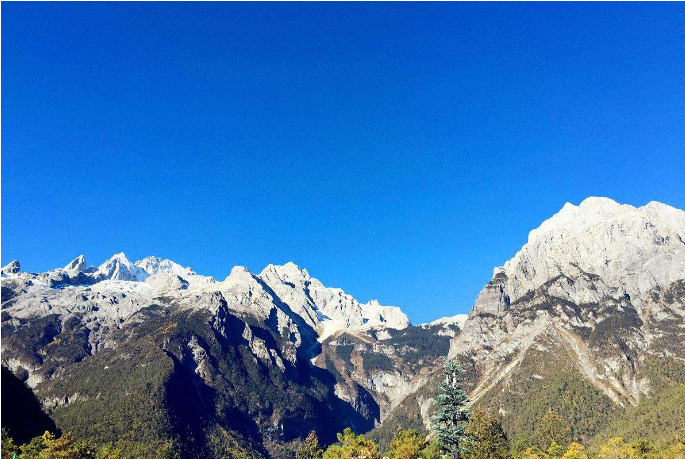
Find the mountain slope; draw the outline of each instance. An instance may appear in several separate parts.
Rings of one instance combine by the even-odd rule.
[[[495,269],[491,280],[479,294],[461,333],[452,341],[449,356],[462,362],[467,371],[471,401],[500,414],[503,424],[510,435],[532,431],[535,422],[550,408],[564,414],[572,424],[575,439],[587,440],[639,403],[683,381],[685,329],[683,318],[685,314],[685,212],[655,202],[639,208],[619,204],[605,198],[589,198],[578,206],[568,204],[556,215],[531,232],[527,244],[502,267]],[[401,403],[389,417],[417,425],[416,415],[426,428],[435,384],[429,382]]]
[[[678,428],[676,411],[685,381],[685,241],[685,212],[655,202],[636,209],[604,198],[589,198],[578,206],[568,205],[532,232],[523,248],[494,274],[478,296],[468,317],[456,316],[413,327],[399,308],[360,302],[340,289],[327,287],[295,264],[269,265],[258,275],[239,265],[221,282],[168,260],[151,257],[133,263],[119,253],[97,267],[88,267],[82,255],[62,268],[35,274],[23,272],[17,260],[2,269],[2,363],[32,389],[60,428],[101,443],[117,442],[124,457],[290,457],[299,440],[315,429],[324,442],[334,441],[334,434],[348,425],[387,444],[397,426],[428,429],[441,361],[446,355],[461,362],[466,371],[466,387],[473,402],[498,413],[509,435],[531,433],[537,420],[551,408],[571,421],[573,438],[584,441],[604,435],[608,426],[632,436],[636,425],[620,421],[628,413],[650,425],[655,440]],[[655,416],[656,409],[671,413],[666,421]]]
[[[172,262],[153,257],[132,263],[119,253],[96,268],[87,268],[81,255],[63,268],[36,274],[21,272],[17,262],[3,271],[2,362],[34,389],[60,427],[101,443],[117,442],[128,457],[176,452],[186,457],[221,457],[229,446],[259,456],[283,457],[311,430],[317,430],[322,441],[335,441],[335,433],[350,425],[359,431],[371,430],[398,395],[395,388],[414,378],[401,356],[389,358],[390,366],[370,367],[373,359],[360,356],[358,360],[365,368],[366,380],[338,380],[323,355],[333,355],[327,335],[351,334],[372,347],[411,324],[399,308],[359,302],[340,289],[329,288],[292,263],[281,266],[269,265],[259,276],[242,267],[235,267],[224,281],[218,282]],[[448,337],[440,337],[442,356],[449,350]]]

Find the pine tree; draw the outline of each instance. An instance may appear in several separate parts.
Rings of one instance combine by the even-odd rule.
[[[439,408],[438,412],[432,417],[433,428],[437,433],[439,439],[445,448],[453,455],[455,459],[459,459],[461,452],[465,451],[461,443],[468,438],[465,432],[465,424],[469,419],[469,412],[464,408],[467,401],[467,395],[462,386],[464,379],[461,375],[463,371],[455,361],[445,361],[442,371],[444,379],[439,388],[440,392],[437,396],[435,402]]]
[[[469,438],[465,440],[464,446],[467,451],[464,455],[464,459],[507,459],[511,457],[507,436],[501,424],[498,419],[488,413],[482,408],[477,408],[471,414],[468,426],[465,431]]]
[[[302,444],[301,444],[296,453],[296,459],[321,459],[323,455],[323,451],[319,444],[318,435],[313,431],[308,434],[308,435]]]

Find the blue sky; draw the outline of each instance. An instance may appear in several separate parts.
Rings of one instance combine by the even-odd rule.
[[[2,3],[2,264],[17,257],[29,272],[61,266],[82,252],[93,265],[122,250],[133,260],[155,253],[222,280],[237,263],[258,272],[268,263],[296,262],[328,285],[341,287],[358,298],[401,306],[415,323],[467,311],[496,266],[510,258],[526,240],[528,232],[569,202],[577,203],[589,195],[600,195],[638,206],[655,199],[685,209],[685,8],[684,4],[624,3],[598,4],[438,4],[38,3]]]

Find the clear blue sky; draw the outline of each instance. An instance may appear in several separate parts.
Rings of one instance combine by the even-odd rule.
[[[155,253],[222,280],[237,263],[258,272],[268,263],[296,262],[328,285],[341,287],[358,298],[401,306],[415,323],[467,311],[496,266],[510,258],[525,241],[529,231],[570,201],[576,204],[589,195],[601,195],[638,206],[655,199],[685,209],[685,5],[644,3],[580,4],[432,4],[2,3],[2,264],[17,257],[29,272],[61,266],[82,252],[93,265],[122,250],[133,260]]]

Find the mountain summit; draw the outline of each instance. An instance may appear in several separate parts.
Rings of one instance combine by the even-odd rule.
[[[608,198],[592,198],[585,199],[579,206],[567,204],[555,215],[530,232],[528,241],[516,255],[502,266],[495,269],[492,281],[478,297],[472,313],[489,312],[498,313],[506,309],[508,302],[513,302],[559,275],[576,277],[586,272],[600,277],[606,286],[619,290],[633,298],[639,306],[642,295],[658,286],[667,286],[685,276],[685,212],[663,204],[652,202],[640,208],[620,204]],[[580,302],[600,299],[604,292],[593,293],[584,289],[567,289],[565,293],[571,301]]]

